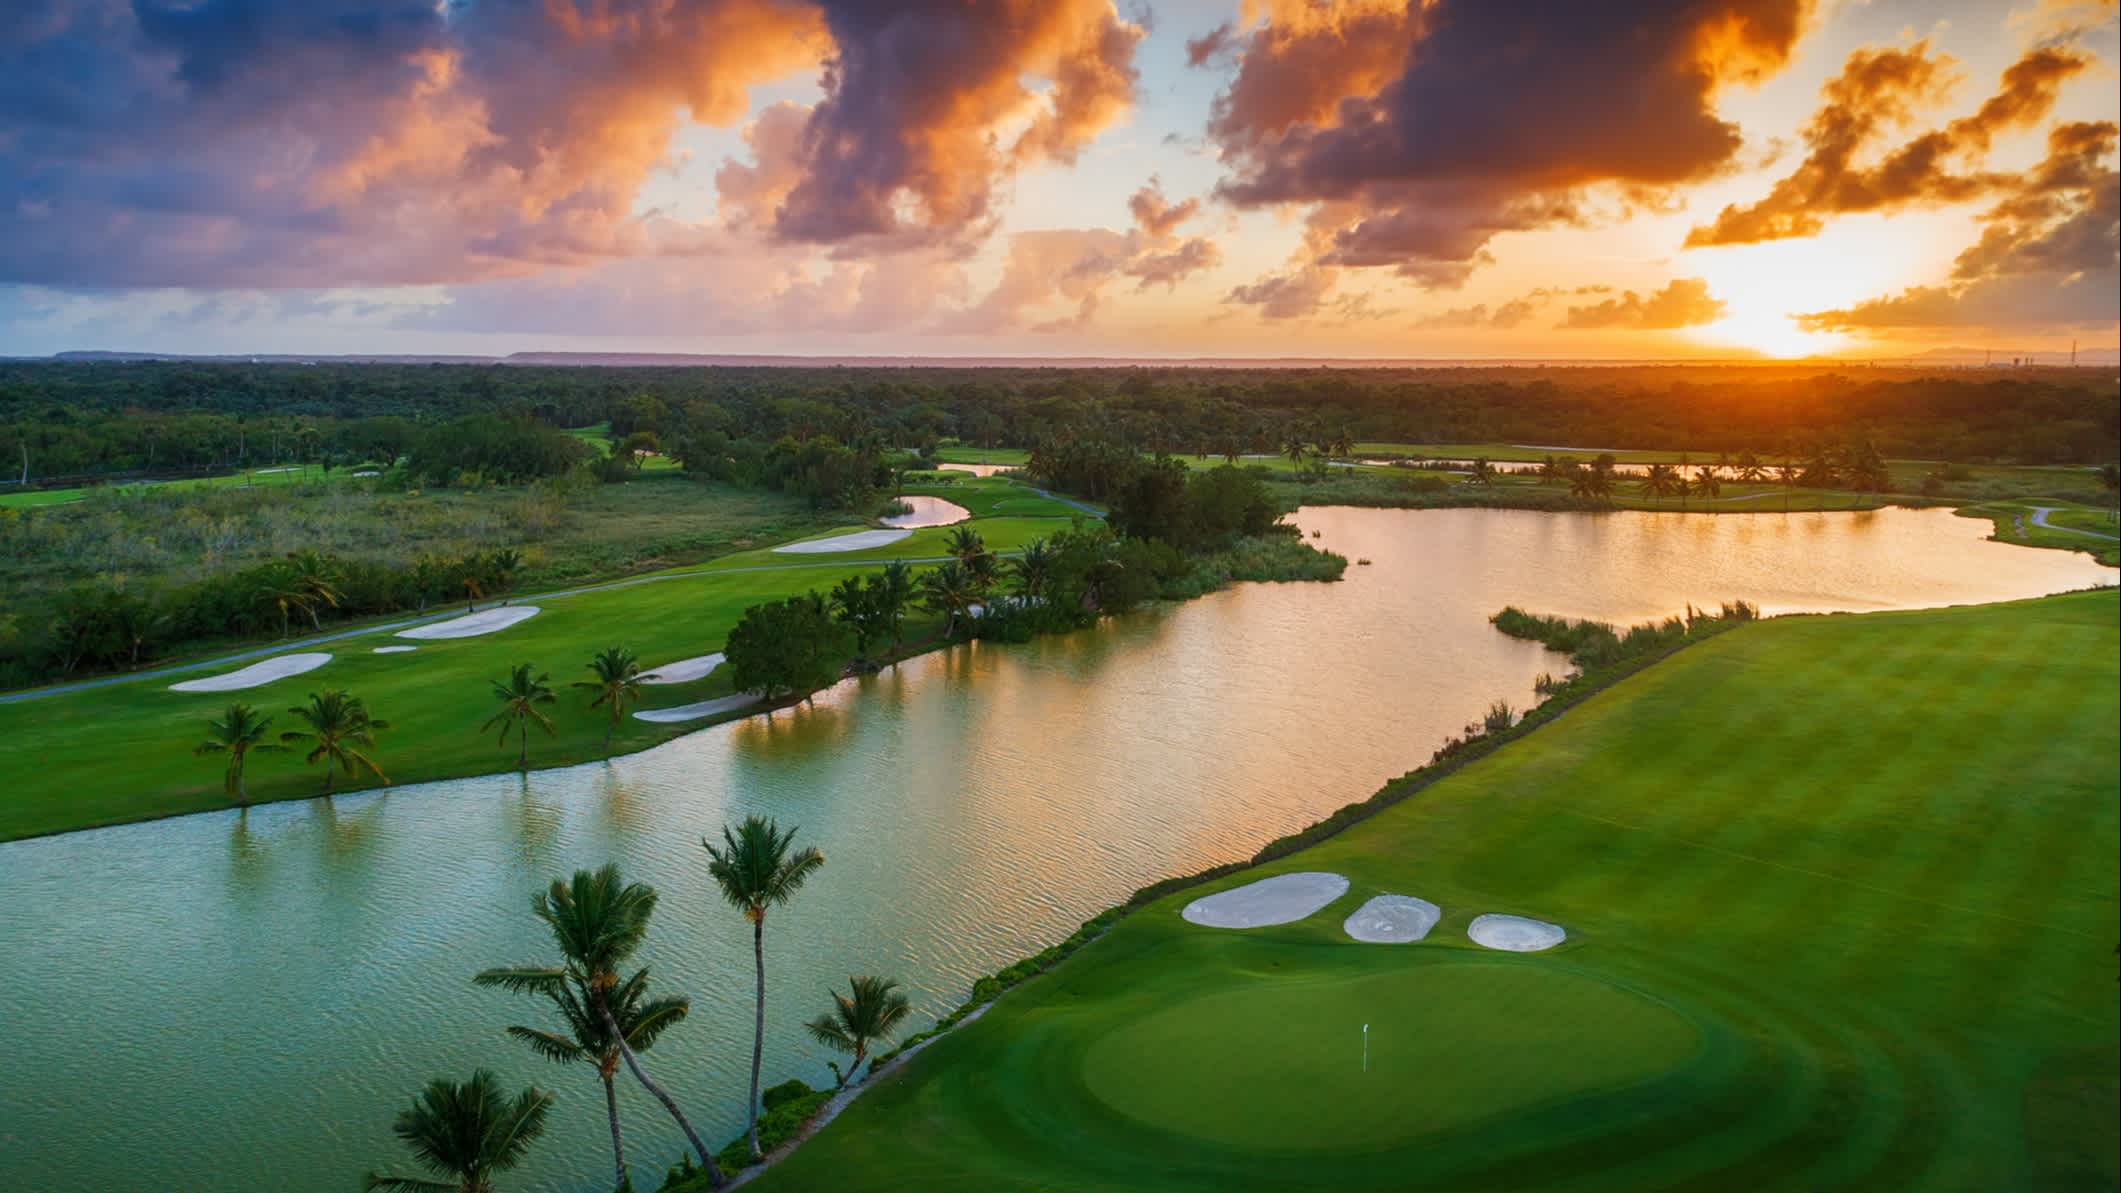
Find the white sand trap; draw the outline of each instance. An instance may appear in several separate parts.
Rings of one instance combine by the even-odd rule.
[[[1370,943],[1407,943],[1423,940],[1440,918],[1440,908],[1434,903],[1415,897],[1395,895],[1379,895],[1367,901],[1345,920],[1343,928],[1352,939]]]
[[[351,473],[351,476],[355,478],[377,478],[382,474],[376,470],[362,470]]]
[[[674,684],[692,681],[708,675],[725,660],[724,653],[717,652],[712,654],[677,661],[641,673],[638,678],[640,682],[647,684]]]
[[[738,693],[732,695],[674,707],[640,711],[634,714],[636,719],[658,723],[674,723],[703,718],[738,710],[757,703],[758,697],[751,693]]]
[[[330,661],[333,656],[329,653],[301,653],[267,659],[230,673],[172,684],[170,690],[184,692],[220,692],[251,688],[316,669]]]
[[[1250,928],[1290,923],[1306,918],[1346,893],[1350,884],[1348,878],[1327,872],[1303,872],[1279,875],[1192,901],[1181,912],[1185,921],[1205,926],[1227,928]]]
[[[400,631],[396,637],[429,640],[466,638],[494,632],[517,624],[537,614],[540,608],[533,606],[502,606],[487,609],[450,620]]]
[[[408,645],[391,645],[373,648],[372,653],[381,654],[392,654],[407,653],[417,651],[419,647]]]
[[[885,546],[901,541],[911,535],[911,529],[876,529],[782,545],[772,549],[775,553],[802,554],[847,552]]]
[[[1476,943],[1491,949],[1515,952],[1537,952],[1556,946],[1566,939],[1566,932],[1558,925],[1515,915],[1483,914],[1474,919],[1468,929],[1468,936]]]

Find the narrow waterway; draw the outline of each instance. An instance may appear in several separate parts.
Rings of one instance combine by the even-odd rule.
[[[552,875],[613,860],[663,892],[647,955],[661,989],[692,996],[695,1013],[647,1054],[647,1063],[718,1140],[737,1128],[749,1050],[751,970],[746,926],[709,893],[699,837],[748,812],[777,816],[826,853],[827,867],[767,931],[772,988],[766,1078],[826,1079],[825,1054],[799,1032],[849,973],[889,973],[909,984],[922,1022],[960,1000],[973,977],[1047,944],[1146,881],[1242,856],[1403,774],[1498,697],[1527,705],[1534,677],[1563,663],[1486,625],[1501,605],[1626,622],[1741,597],[1773,612],[1925,606],[2015,598],[2111,582],[2115,574],[2079,556],[1983,542],[1988,524],[1937,511],[1741,516],[1310,509],[1297,520],[1360,565],[1340,584],[1251,585],[1025,647],[960,647],[824,693],[811,707],[713,728],[614,763],[173,819],[0,845],[0,1021],[8,1024],[10,1078],[0,1090],[0,1188],[56,1193],[162,1188],[210,1193],[355,1187],[364,1170],[406,1171],[389,1120],[427,1078],[482,1067],[559,1093],[550,1129],[508,1189],[561,1191],[608,1185],[608,1143],[594,1074],[540,1062],[502,1034],[507,1024],[548,1022],[537,1003],[469,985],[479,967],[550,958],[528,900]],[[639,1187],[653,1188],[679,1137],[649,1100],[630,1085],[621,1091]]]

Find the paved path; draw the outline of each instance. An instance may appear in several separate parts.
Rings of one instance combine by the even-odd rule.
[[[2065,533],[2076,534],[2108,541],[2117,541],[2118,536],[2071,527],[2052,524],[2047,520],[2050,514],[2063,511],[2063,507],[2034,506],[2030,523],[2040,528]]]

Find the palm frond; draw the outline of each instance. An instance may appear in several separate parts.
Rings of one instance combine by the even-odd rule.
[[[505,1029],[508,1035],[525,1043],[535,1052],[549,1060],[562,1063],[571,1063],[579,1061],[589,1056],[589,1052],[578,1042],[548,1031],[521,1026],[512,1025]]]

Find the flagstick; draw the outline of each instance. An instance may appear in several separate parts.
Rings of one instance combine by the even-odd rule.
[[[1363,1026],[1362,1045],[1362,1071],[1367,1073],[1367,1043],[1369,1026],[1367,1023]]]

